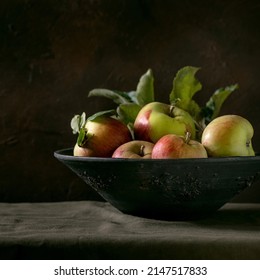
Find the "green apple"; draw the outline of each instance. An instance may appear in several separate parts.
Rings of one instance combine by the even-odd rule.
[[[214,157],[239,156],[254,156],[255,154],[253,149],[251,140],[253,136],[254,132],[253,126],[251,124],[248,120],[240,116],[236,115],[224,115],[216,118],[207,125],[202,134],[201,142],[207,150],[209,156]]]
[[[161,138],[156,142],[152,152],[152,158],[155,159],[161,159],[182,158],[206,158],[208,157],[207,152],[203,145],[199,142],[194,140],[190,140],[190,134],[191,133],[187,132],[185,137],[173,134],[169,134],[164,136]]]
[[[175,106],[159,102],[151,102],[144,106],[139,112],[135,120],[134,125],[134,134],[136,139],[155,143],[163,136],[169,134],[176,134],[184,137],[187,131],[191,134],[191,138],[194,139],[196,134],[194,121],[190,114],[182,109]]]
[[[149,142],[140,140],[135,140],[128,142],[118,147],[114,152],[112,156],[114,158],[140,158],[147,159],[151,158],[152,151],[154,146],[154,143]]]

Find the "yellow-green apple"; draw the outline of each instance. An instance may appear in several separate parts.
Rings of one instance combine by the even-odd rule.
[[[164,136],[161,138],[156,142],[152,152],[152,158],[155,159],[161,159],[182,158],[207,158],[207,152],[203,145],[199,142],[194,140],[191,140],[190,137],[191,136],[189,132],[187,132],[185,136],[186,137],[173,134],[169,134]]]
[[[151,158],[152,151],[154,146],[154,143],[149,142],[140,140],[132,140],[132,141],[125,143],[118,147],[114,152],[112,156],[114,158],[140,158],[147,159]]]
[[[224,115],[216,118],[207,125],[202,134],[201,142],[207,150],[209,156],[214,157],[239,156],[254,156],[255,154],[253,149],[251,140],[254,134],[254,130],[250,122],[246,119],[240,116],[236,115]]]
[[[194,139],[196,134],[194,121],[189,113],[175,106],[159,102],[151,102],[144,106],[139,112],[135,120],[134,125],[134,131],[135,139],[142,140],[155,143],[163,136],[169,134],[175,134],[183,136],[188,132],[191,134],[191,138]]]
[[[81,129],[78,137],[77,142],[74,147],[74,151],[73,152],[74,156],[97,157],[111,157],[115,149],[124,143],[128,142],[132,140],[132,136],[127,126],[120,121],[112,117],[108,116],[100,116],[91,120],[87,120],[83,127]]]

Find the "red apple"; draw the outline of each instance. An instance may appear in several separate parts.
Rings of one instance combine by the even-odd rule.
[[[151,158],[152,151],[154,146],[154,144],[150,142],[138,140],[135,140],[125,143],[117,148],[114,152],[112,156],[114,158],[142,158],[147,159]]]
[[[74,148],[74,156],[97,157],[111,157],[115,149],[124,143],[131,141],[132,137],[130,131],[127,126],[120,121],[112,117],[107,116],[99,116],[93,119],[86,121],[85,125],[81,128],[77,142]]]
[[[151,102],[144,106],[139,112],[135,120],[134,125],[134,133],[136,139],[155,143],[163,136],[169,134],[175,134],[185,136],[186,132],[190,132],[192,140],[195,138],[195,126],[193,118],[191,117],[189,113],[175,106],[174,106],[159,102]]]
[[[182,158],[208,158],[206,150],[203,145],[199,142],[194,140],[190,140],[190,133],[187,133],[185,137],[173,134],[169,134],[164,136],[158,140],[153,149],[152,154],[152,158],[155,159],[161,159]]]

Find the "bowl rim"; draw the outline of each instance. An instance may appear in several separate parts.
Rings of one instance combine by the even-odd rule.
[[[166,162],[170,163],[170,162],[174,163],[187,162],[197,162],[195,163],[202,162],[200,163],[207,162],[217,163],[228,162],[245,162],[260,161],[260,157],[259,153],[254,156],[241,156],[223,157],[219,157],[197,158],[191,158],[169,159],[160,159],[126,158],[121,158],[99,157],[89,157],[73,156],[72,154],[73,148],[71,147],[69,148],[60,149],[55,151],[54,152],[54,157],[58,159],[79,162],[115,162],[139,162],[137,163],[144,162]]]

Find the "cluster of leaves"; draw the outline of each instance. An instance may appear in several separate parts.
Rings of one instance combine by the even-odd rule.
[[[197,79],[196,74],[200,68],[189,66],[185,66],[178,71],[174,77],[172,89],[169,95],[169,104],[177,106],[190,113],[196,123],[198,130],[200,133],[209,122],[218,116],[222,105],[227,98],[234,90],[238,88],[237,84],[218,89],[214,92],[204,106],[200,106],[194,99],[195,94],[201,90],[202,86],[201,82]],[[143,106],[151,102],[155,101],[154,84],[154,78],[152,70],[148,69],[146,73],[141,76],[139,81],[135,90],[127,92],[123,91],[104,89],[100,88],[91,90],[88,95],[90,97],[96,96],[108,98],[117,104],[116,111],[104,111],[94,115],[94,118],[99,115],[104,114],[116,114],[119,119],[131,128],[139,111],[140,111]],[[86,121],[86,115],[76,115],[71,122],[74,133],[78,133]]]
[[[116,90],[100,89],[94,89],[89,92],[89,97],[96,96],[100,96],[108,98],[114,101],[118,106],[116,112],[120,120],[126,124],[132,126],[137,115],[141,108],[145,105],[155,100],[154,93],[154,79],[153,74],[151,69],[147,69],[149,70],[143,75],[141,77],[137,85],[136,90],[128,92],[120,91]]]
[[[196,78],[196,73],[200,68],[190,66],[186,66],[178,71],[173,81],[173,87],[169,97],[170,104],[176,105],[181,108],[190,113],[194,120],[200,130],[203,130],[206,125],[215,118],[219,115],[221,107],[230,94],[238,88],[237,84],[232,85],[222,88],[217,89],[210,97],[204,106],[200,106],[194,99],[194,95],[202,89],[202,85],[200,81]]]

